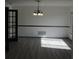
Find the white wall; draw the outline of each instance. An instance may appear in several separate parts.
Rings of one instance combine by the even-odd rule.
[[[24,27],[19,27],[19,32],[18,30],[19,36],[27,36],[40,37],[66,37],[67,35],[67,31],[66,33],[67,29],[68,28],[55,28],[49,27],[51,28],[47,27],[37,27],[39,28],[35,27],[26,27],[22,28]],[[42,31],[47,33],[43,35],[42,33],[40,36],[39,32]]]
[[[58,6],[54,7],[55,6],[51,7],[53,6],[49,7],[45,6],[41,7],[42,11],[44,12],[44,16],[43,17],[33,16],[32,14],[36,8],[32,6],[26,6],[22,7],[24,6],[18,6],[20,7],[15,7],[13,8],[18,9],[18,25],[42,25],[40,26],[44,25],[48,26],[46,25],[53,26],[70,26],[69,18],[70,20],[69,15],[70,11],[70,7],[56,7]],[[68,27],[45,27],[47,28],[43,27],[20,27],[19,26],[18,31],[19,36],[37,36],[38,38],[38,36],[53,37],[68,37],[68,32],[67,34]],[[40,31],[45,31],[46,33],[46,35],[38,35],[39,30]]]
[[[36,17],[32,15],[32,14],[36,8],[32,7],[19,7],[18,12],[18,18],[19,16],[18,20],[19,18],[18,22],[19,20],[18,24],[21,25],[50,25],[55,26],[53,25],[57,26],[55,25],[64,26],[68,26],[69,25],[68,22],[68,15],[69,9],[68,8],[60,7],[44,7],[40,8],[44,11],[45,15],[42,17]]]
[[[12,9],[12,7],[9,3],[5,2],[5,7],[9,7],[9,9]]]

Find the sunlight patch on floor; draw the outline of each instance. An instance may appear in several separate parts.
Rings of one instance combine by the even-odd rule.
[[[71,50],[71,48],[65,43],[63,39],[58,39],[46,38],[41,38],[41,47],[52,48],[60,49],[64,49]]]

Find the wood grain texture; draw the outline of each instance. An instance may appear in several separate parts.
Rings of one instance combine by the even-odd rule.
[[[63,49],[65,50],[61,49],[47,48],[45,48],[41,47],[41,38],[20,38],[19,37],[18,42],[12,42],[8,43],[10,44],[10,48],[9,46],[10,49],[8,53],[6,53],[6,59],[72,59],[72,50],[67,50]],[[70,41],[67,39],[62,39],[69,45],[72,49],[72,46],[71,41]]]

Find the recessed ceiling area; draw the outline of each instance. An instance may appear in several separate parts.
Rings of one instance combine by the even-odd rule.
[[[40,0],[40,5],[43,6],[72,6],[73,4],[73,0]],[[6,2],[7,3],[14,6],[35,6],[36,5],[36,1],[35,3],[36,0],[5,0]]]

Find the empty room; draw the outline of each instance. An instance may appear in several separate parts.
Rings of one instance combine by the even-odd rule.
[[[73,0],[5,0],[5,59],[74,59],[72,58],[73,56]]]

